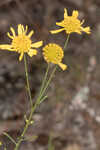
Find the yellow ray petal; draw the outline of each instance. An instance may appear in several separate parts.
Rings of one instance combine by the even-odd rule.
[[[18,35],[21,35],[23,31],[22,30],[22,25],[20,23],[18,26]]]
[[[56,25],[63,27],[64,25],[64,21],[60,21],[62,22],[56,22]]]
[[[67,18],[68,16],[67,10],[68,9],[64,8],[64,18]]]
[[[31,47],[38,48],[43,45],[43,41],[38,41],[40,42],[36,42],[32,44],[31,43]]]
[[[81,30],[77,30],[79,29],[75,30],[76,33],[81,34],[82,34]]]
[[[90,34],[91,33],[90,28],[91,27],[84,27],[86,28],[81,27],[82,31],[87,32],[85,33]]]
[[[72,14],[72,17],[77,18],[78,16],[78,11],[76,10],[74,10]]]
[[[29,39],[34,33],[33,29],[31,32],[30,30],[30,33],[28,35]]]
[[[25,30],[24,31],[24,27],[25,26],[21,25],[22,31],[23,34]]]
[[[12,51],[15,51],[12,49],[12,45],[4,44],[6,45],[1,44],[3,45],[0,45],[0,49]]]
[[[62,29],[55,30],[51,30],[50,33],[55,34],[60,32],[64,30],[64,28],[60,28]]]
[[[26,34],[28,29],[28,28],[27,24],[25,28],[24,34]]]
[[[81,22],[81,26],[84,22],[84,21],[83,19]]]
[[[11,27],[10,29],[14,38],[16,35],[14,29]]]
[[[24,55],[24,53],[22,52],[19,57],[19,61],[21,61]]]
[[[67,65],[66,65],[62,63],[58,63],[58,64],[61,68],[63,71],[67,69]]]
[[[12,39],[14,39],[14,37],[9,34],[11,33],[7,32],[8,37]]]
[[[30,49],[28,53],[28,54],[31,58],[33,55],[37,55],[37,50],[35,49]]]

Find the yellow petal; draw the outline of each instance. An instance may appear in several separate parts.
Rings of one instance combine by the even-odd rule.
[[[40,42],[36,42],[32,44],[31,43],[31,47],[38,48],[43,45],[43,41],[38,41]]]
[[[16,35],[14,29],[11,27],[10,29],[14,38]]]
[[[68,17],[67,10],[68,9],[64,8],[64,18],[67,18]]]
[[[33,49],[30,49],[28,53],[28,54],[31,58],[33,55],[37,55],[37,50]]]
[[[23,32],[22,25],[20,23],[18,26],[18,35],[21,35]]]
[[[76,33],[81,34],[82,34],[81,30],[75,30]]]
[[[14,39],[14,37],[9,34],[11,33],[7,32],[8,37],[12,39]]]
[[[19,57],[19,61],[21,61],[24,55],[24,53],[22,52]]]
[[[84,22],[84,21],[83,19],[81,22],[81,26]]]
[[[4,44],[6,45],[0,45],[0,49],[6,50],[15,51],[12,49],[12,45]]]
[[[28,35],[29,39],[34,33],[33,29],[31,32],[30,30],[30,33]]]
[[[57,64],[60,66],[63,71],[67,69],[67,65],[66,65],[62,63]]]
[[[28,28],[27,24],[24,32],[25,35],[27,32]]]
[[[76,18],[78,17],[78,11],[76,10],[74,10],[72,14],[73,17]]]
[[[23,34],[24,32],[24,27],[25,26],[21,25],[22,31]]]
[[[81,27],[82,31],[87,32],[85,33],[90,34],[91,33],[90,28],[91,27],[84,27],[86,28]]]
[[[51,30],[50,32],[51,34],[55,34],[60,32],[64,30],[64,28],[60,28],[62,29],[55,30]]]
[[[56,25],[63,27],[65,26],[64,20],[60,22],[56,22]]]

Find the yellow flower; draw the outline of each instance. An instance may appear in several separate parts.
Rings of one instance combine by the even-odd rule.
[[[4,44],[0,45],[0,49],[4,49],[4,50],[6,49],[10,51],[14,51],[20,53],[19,60],[21,61],[23,57],[24,53],[27,53],[31,58],[32,56],[37,54],[37,50],[33,48],[40,48],[38,47],[42,46],[43,42],[41,41],[34,43],[32,43],[31,36],[32,36],[34,32],[33,30],[28,33],[30,34],[26,35],[28,28],[28,27],[27,25],[24,29],[24,26],[20,24],[18,26],[18,35],[16,35],[14,29],[11,27],[10,29],[12,33],[12,34],[11,36],[9,32],[7,33],[8,37],[12,39],[11,45],[7,44]]]
[[[67,11],[66,7],[64,10],[64,20],[60,22],[56,22],[56,25],[60,26],[63,28],[56,30],[49,31],[53,34],[55,34],[60,32],[64,30],[65,30],[66,34],[70,34],[74,32],[79,33],[77,34],[81,34],[83,32],[81,31],[88,33],[86,34],[90,34],[90,27],[82,27],[82,25],[84,22],[84,20],[82,21],[79,20],[78,17],[79,14],[77,10],[74,10],[72,14],[72,16],[68,16]]]
[[[50,62],[54,64],[58,64],[62,69],[63,70],[65,70],[67,67],[68,66],[64,64],[63,65],[62,60],[64,56],[64,53],[61,47],[58,45],[54,43],[50,43],[43,48],[43,53],[44,59],[45,59],[47,63],[51,63]]]

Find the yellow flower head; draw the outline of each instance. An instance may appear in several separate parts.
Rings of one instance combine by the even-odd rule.
[[[33,30],[31,31],[30,32],[27,36],[26,34],[28,29],[28,27],[27,25],[24,29],[24,26],[20,24],[18,26],[18,35],[16,35],[14,29],[11,27],[10,29],[12,33],[12,34],[11,36],[9,32],[7,33],[8,37],[12,39],[11,45],[7,44],[4,44],[0,45],[0,49],[6,49],[10,51],[14,51],[20,53],[19,60],[21,61],[23,57],[24,53],[27,53],[31,58],[32,56],[37,54],[37,50],[33,48],[40,48],[38,47],[42,46],[43,42],[41,41],[34,43],[32,43],[31,36],[32,36],[34,32]]]
[[[61,47],[58,45],[54,43],[50,43],[43,48],[43,53],[44,59],[45,59],[47,63],[51,63],[50,62],[54,64],[58,64],[64,71],[67,67],[68,66],[62,63],[63,56],[64,58],[64,53]]]
[[[78,11],[74,10],[72,14],[72,16],[68,16],[66,7],[64,10],[64,20],[60,22],[57,22],[56,25],[60,26],[63,28],[56,30],[49,31],[53,34],[55,34],[60,32],[64,30],[65,30],[66,34],[70,34],[74,32],[78,33],[79,34],[83,33],[82,32],[82,31],[88,33],[86,34],[90,34],[90,27],[82,27],[83,22],[84,24],[84,20],[81,22],[78,18],[78,14],[79,16]]]

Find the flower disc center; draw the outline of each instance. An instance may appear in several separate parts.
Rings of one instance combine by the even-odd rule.
[[[56,64],[60,62],[61,62],[61,61],[63,57],[63,52],[61,48],[55,45],[51,44],[50,44],[43,49],[44,53],[43,51],[44,56],[47,61],[47,62],[51,62]]]
[[[19,35],[15,37],[14,38],[12,42],[12,46],[14,50],[15,48],[19,53],[22,52],[27,52],[31,47],[31,40],[27,37],[29,36],[23,35]]]
[[[64,26],[66,29],[68,34],[69,33],[74,32],[80,29],[81,25],[79,20],[73,17],[67,17],[64,21]]]

